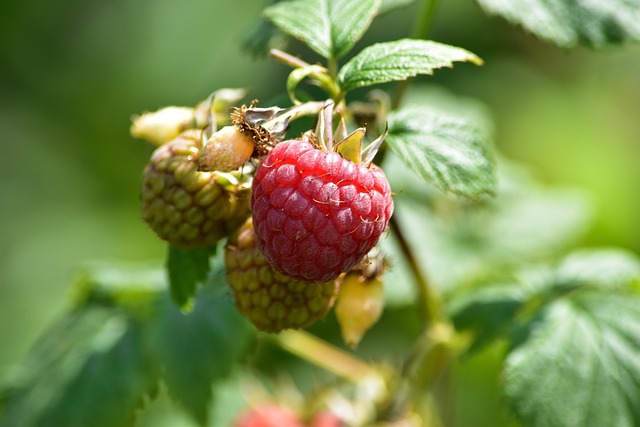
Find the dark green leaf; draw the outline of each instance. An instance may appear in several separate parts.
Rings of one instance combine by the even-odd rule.
[[[407,39],[397,41],[375,44],[366,48],[343,66],[337,76],[338,84],[345,92],[353,89],[387,82],[403,80],[421,74],[433,74],[434,70],[443,67],[452,67],[455,61],[469,61],[478,65],[482,63],[481,59],[467,50],[431,41]]]
[[[122,313],[116,310],[98,307],[89,307],[83,310],[73,313],[51,329],[33,349],[25,363],[17,385],[9,391],[4,414],[0,421],[1,427],[60,427],[83,427],[88,426],[105,427],[133,426],[136,409],[143,403],[143,397],[155,390],[156,382],[153,367],[145,357],[141,344],[139,328]]]
[[[206,280],[210,267],[210,256],[215,253],[215,247],[202,249],[179,249],[169,246],[167,263],[170,291],[172,297],[175,303],[184,311],[189,311],[192,307],[194,297],[198,283],[202,283]]]
[[[640,298],[636,295],[607,293],[602,291],[582,291],[554,301],[535,316],[521,329],[519,339],[507,358],[504,373],[506,395],[513,410],[527,427],[571,427],[604,426],[629,427],[640,425],[640,306]]]
[[[587,1],[565,0],[477,0],[488,13],[501,15],[511,22],[519,24],[539,37],[564,48],[570,48],[580,44],[595,47],[601,47],[614,43],[640,40],[640,3],[636,0],[593,0]]]
[[[267,54],[272,46],[276,44],[279,37],[282,37],[280,30],[270,21],[262,19],[255,23],[253,28],[247,35],[243,41],[243,47],[254,55],[259,55],[263,56]]]
[[[448,310],[456,328],[460,330],[470,330],[474,332],[475,336],[469,351],[476,351],[491,343],[495,339],[507,333],[512,322],[527,296],[526,292],[518,285],[510,284],[483,286],[476,290],[464,294],[450,303]]]
[[[154,299],[166,290],[166,272],[158,267],[157,263],[134,263],[94,262],[81,269],[74,284],[74,302],[76,306],[82,306],[91,302],[103,304],[114,304],[119,306],[141,304],[147,304],[150,299]]]
[[[496,185],[494,162],[488,138],[473,122],[428,108],[406,107],[389,115],[389,134],[386,139],[391,150],[412,169],[425,179],[444,191],[449,191],[462,196],[473,197],[494,193]]]
[[[379,5],[379,0],[292,0],[278,3],[265,9],[264,14],[271,20],[283,31],[304,42],[312,49],[326,58],[338,58],[347,53],[362,36],[377,13]]]
[[[168,300],[163,301],[159,309],[156,319],[148,324],[147,336],[149,350],[163,370],[163,378],[167,385],[170,395],[185,408],[200,425],[206,425],[212,396],[212,383],[228,375],[246,347],[251,330],[245,320],[238,314],[232,301],[219,287],[209,283],[198,294],[197,302],[192,312],[186,315],[179,310]],[[215,280],[224,282],[224,274],[217,274]]]

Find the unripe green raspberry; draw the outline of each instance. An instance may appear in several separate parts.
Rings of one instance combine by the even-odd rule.
[[[134,118],[130,131],[132,136],[144,139],[158,146],[172,140],[185,130],[194,127],[196,123],[196,114],[194,108],[169,106],[153,112],[148,112]]]
[[[176,248],[195,248],[208,246],[214,244],[244,221],[249,214],[249,189],[229,180],[226,174],[198,171],[198,160],[202,147],[200,130],[190,130],[184,132],[176,138],[156,149],[144,171],[141,194],[142,217],[157,234]]]
[[[337,290],[337,282],[311,283],[290,278],[274,270],[259,250],[251,219],[249,219],[229,240],[225,253],[225,258],[228,280],[233,292],[238,310],[259,329],[266,332],[278,332],[285,329],[295,329],[307,327],[324,317],[333,304]]]

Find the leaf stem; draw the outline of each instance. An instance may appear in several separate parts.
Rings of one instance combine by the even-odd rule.
[[[432,26],[436,11],[440,0],[426,0],[419,18],[416,22],[412,36],[415,39],[426,39]],[[403,98],[410,83],[410,79],[399,81],[396,86],[392,103],[392,109],[396,109],[400,105]]]
[[[318,338],[306,332],[297,330],[286,330],[275,336],[276,341],[284,349],[335,374],[354,382],[358,382],[365,378],[375,374],[375,370],[365,362]]]
[[[302,68],[307,67],[311,65],[303,60],[281,50],[277,49],[271,49],[269,53],[274,58],[286,64],[293,68]]]
[[[418,39],[426,39],[428,35],[432,25],[438,5],[439,5],[439,0],[427,0],[424,2],[424,6],[414,29],[413,38]]]
[[[390,227],[396,237],[402,253],[408,263],[416,282],[419,295],[419,308],[421,316],[426,323],[433,324],[440,318],[441,312],[441,303],[440,299],[432,289],[426,276],[420,266],[416,257],[407,240],[397,219],[397,205],[395,211],[390,220]]]

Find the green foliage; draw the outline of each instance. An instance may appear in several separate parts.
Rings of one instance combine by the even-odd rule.
[[[159,382],[165,382],[171,396],[184,407],[200,425],[207,425],[209,407],[212,396],[211,384],[227,376],[245,349],[250,336],[248,324],[239,316],[218,285],[225,280],[223,274],[214,275],[211,283],[200,290],[194,310],[188,315],[183,314],[170,300],[162,268],[149,266],[97,264],[86,269],[77,283],[76,308],[41,337],[32,350],[15,381],[3,393],[5,402],[0,415],[0,426],[102,426],[109,427],[130,426],[134,424],[136,411],[142,407],[147,398],[155,395]]]
[[[406,107],[391,114],[389,118],[389,133],[387,140],[390,148],[412,169],[426,180],[432,183],[442,190],[468,197],[474,197],[495,193],[496,181],[493,159],[488,139],[479,128],[467,120],[428,108]]]
[[[435,69],[452,66],[455,61],[469,61],[478,65],[482,63],[481,59],[467,50],[431,41],[404,39],[396,41],[375,44],[366,48],[343,66],[340,71],[337,78],[338,83],[344,92],[360,87],[364,87],[387,82],[405,80],[420,74],[432,74]]]
[[[323,57],[337,59],[349,52],[354,45],[362,36],[377,13],[379,5],[379,0],[364,0],[360,1],[340,0],[291,0],[278,3],[264,10],[264,14],[271,20],[283,31],[301,40]]]
[[[602,47],[614,43],[640,40],[640,2],[624,0],[599,0],[591,1],[557,0],[477,0],[487,12],[500,15],[512,22],[519,24],[540,38],[565,48],[572,48],[579,44],[594,47]]]
[[[547,267],[523,270],[518,282],[484,286],[466,294],[451,305],[451,314],[457,328],[474,330],[474,342],[470,350],[477,350],[499,336],[508,339],[511,344],[505,361],[504,374],[505,393],[514,412],[528,426],[580,426],[601,425],[634,426],[640,421],[640,413],[635,403],[640,395],[637,369],[640,363],[640,296],[634,286],[640,278],[640,259],[632,254],[618,250],[589,250],[572,253],[555,268]]]
[[[381,2],[379,10],[379,14],[384,14],[391,11],[408,6],[415,2],[415,0],[381,0]]]
[[[233,304],[216,285],[225,280],[223,273],[218,273],[214,278],[214,282],[205,287],[198,297],[195,308],[190,314],[185,316],[166,298],[158,302],[156,318],[146,324],[145,337],[148,350],[159,366],[171,397],[182,405],[200,425],[207,425],[209,405],[213,396],[211,384],[218,379],[225,377],[234,365],[246,347],[250,329],[247,322],[238,314]]]
[[[398,193],[395,199],[399,221],[412,231],[407,237],[417,257],[422,260],[433,286],[447,295],[457,295],[457,291],[486,278],[510,272],[523,265],[556,258],[577,243],[584,235],[591,223],[593,206],[590,198],[577,189],[545,187],[534,180],[529,171],[522,166],[498,159],[498,188],[496,197],[482,199],[480,203],[453,197],[424,184],[418,175],[410,170],[395,156],[387,156],[383,166],[390,177],[392,188]],[[415,300],[410,273],[404,259],[393,259],[393,267],[386,275],[387,280],[395,285],[385,287],[387,304],[408,305]],[[468,110],[465,116],[469,120],[478,115],[472,105],[440,95],[438,109],[448,105],[456,105],[459,111]],[[395,253],[397,249],[392,235],[382,243],[389,253]]]
[[[188,312],[192,309],[195,292],[198,284],[203,283],[206,279],[210,269],[210,258],[215,252],[215,247],[211,248],[197,249],[180,249],[168,246],[167,269],[169,280],[170,293],[173,300],[181,309]]]
[[[499,341],[507,344],[503,367],[503,389],[510,408],[525,427],[612,425],[626,427],[640,424],[640,260],[632,253],[614,249],[578,250],[559,260],[585,234],[591,219],[591,200],[578,190],[541,186],[523,169],[494,154],[490,139],[493,124],[481,108],[443,93],[413,89],[400,103],[405,86],[399,85],[393,109],[387,95],[371,91],[372,102],[360,102],[363,115],[377,125],[388,122],[387,152],[382,165],[392,184],[398,224],[381,243],[391,263],[384,275],[386,306],[416,305],[418,317],[428,311],[433,318],[424,322],[413,353],[401,347],[402,367],[396,371],[376,354],[366,362],[343,352],[314,336],[284,333],[274,343],[355,383],[352,396],[338,379],[331,378],[328,395],[348,409],[373,411],[359,418],[385,422],[402,416],[400,409],[419,413],[420,392],[437,402],[436,380],[457,356],[474,355]],[[81,426],[134,426],[137,413],[162,388],[199,426],[231,421],[243,390],[238,380],[224,381],[242,361],[253,331],[229,300],[221,254],[214,248],[187,250],[169,247],[166,265],[91,264],[77,279],[72,310],[40,338],[11,383],[0,391],[0,427]],[[284,88],[301,115],[328,105],[348,123],[355,115],[343,98],[349,90],[404,80],[464,61],[482,65],[481,58],[464,49],[432,41],[407,39],[369,45],[338,69],[338,60],[348,54],[379,14],[410,5],[413,0],[273,0],[263,13],[267,20],[254,27],[246,45],[255,52],[265,52],[283,32],[298,39],[328,61],[312,65],[284,53],[279,58],[293,67]],[[566,48],[581,44],[597,47],[640,39],[640,3],[622,0],[513,0],[478,0],[485,9],[521,25],[543,39]],[[254,355],[258,365],[288,369],[309,382],[318,378],[277,355],[269,357],[269,343]],[[325,92],[328,99],[306,105],[295,96],[298,85],[307,78]],[[291,115],[295,137],[314,125]],[[332,133],[329,108],[319,119],[321,132]],[[336,151],[357,159],[361,154],[348,142]],[[313,331],[333,337],[335,324],[330,320]],[[359,128],[355,144],[359,149],[364,128]],[[397,335],[398,325],[381,325]],[[211,407],[219,409],[221,418],[210,416]],[[250,166],[244,173],[249,180],[254,170]],[[378,364],[387,366],[378,378]]]
[[[2,427],[59,426],[78,427],[90,425],[109,427],[129,426],[133,424],[136,409],[142,404],[144,396],[152,392],[157,385],[157,380],[147,362],[140,338],[140,327],[120,311],[101,307],[89,307],[72,313],[48,331],[33,349],[24,364],[19,382],[9,390],[7,402],[0,423]]]

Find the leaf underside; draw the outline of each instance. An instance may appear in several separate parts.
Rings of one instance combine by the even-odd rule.
[[[477,0],[488,13],[499,15],[516,24],[520,25],[540,38],[564,48],[572,48],[579,44],[592,47],[602,47],[612,44],[640,40],[640,2],[635,0],[483,0]]]
[[[414,107],[406,107],[391,114],[389,118],[389,133],[386,140],[392,151],[397,155],[412,169],[425,179],[444,191],[449,191],[462,196],[473,197],[494,193],[496,185],[494,163],[488,139],[481,130],[470,121],[428,108]]]

